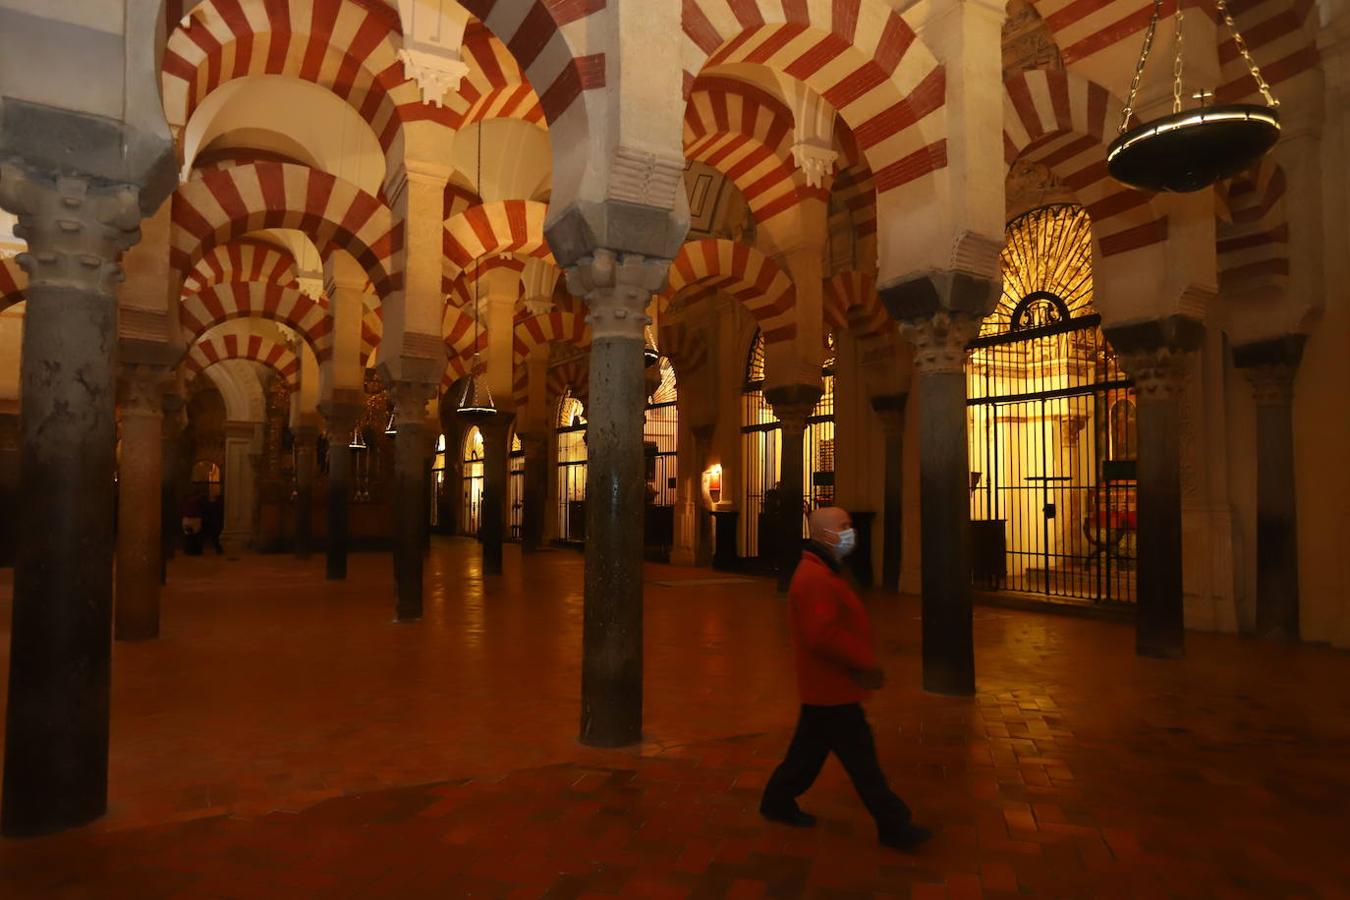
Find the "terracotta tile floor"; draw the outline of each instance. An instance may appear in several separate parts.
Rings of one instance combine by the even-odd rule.
[[[178,559],[173,563],[161,641],[115,647],[110,815],[93,826],[54,837],[0,844],[0,897],[819,896],[977,897],[1350,896],[1350,655],[1191,633],[1184,662],[1137,660],[1128,625],[981,608],[975,618],[980,695],[970,700],[928,696],[919,691],[917,601],[871,598],[891,684],[869,707],[884,764],[898,790],[939,835],[916,855],[877,848],[865,815],[834,761],[802,804],[823,820],[810,832],[764,824],[755,813],[758,791],[786,744],[795,710],[783,605],[768,582],[700,584],[710,573],[652,566],[647,575],[646,743],[626,751],[596,751],[577,745],[581,557],[556,551],[521,561],[508,547],[510,573],[483,583],[472,542],[437,540],[428,568],[427,618],[418,625],[392,625],[391,570],[384,555],[354,555],[347,583],[324,583],[321,558]],[[11,581],[0,572],[0,628],[8,628]],[[8,631],[0,631],[0,664],[7,663]]]

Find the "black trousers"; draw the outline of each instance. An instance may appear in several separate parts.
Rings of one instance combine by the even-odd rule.
[[[760,808],[769,812],[791,812],[797,809],[796,798],[811,788],[831,751],[838,757],[864,804],[876,822],[879,835],[884,836],[907,825],[911,817],[910,809],[890,788],[878,762],[873,735],[860,704],[817,706],[804,704],[786,757],[773,773],[765,788]]]

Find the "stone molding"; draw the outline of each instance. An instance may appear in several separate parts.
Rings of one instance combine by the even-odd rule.
[[[967,354],[967,345],[978,333],[980,321],[977,317],[961,313],[940,311],[925,319],[911,320],[901,324],[901,336],[914,346],[914,368],[919,375],[963,373]]]
[[[118,407],[123,417],[134,416],[139,417],[162,418],[164,409],[164,383],[172,373],[172,367],[132,363],[122,363],[119,368],[118,389]]]
[[[825,186],[826,179],[832,175],[838,155],[837,151],[810,141],[802,140],[792,145],[790,149],[796,166],[802,171],[809,187],[818,188]]]
[[[1137,393],[1141,399],[1179,399],[1184,392],[1188,380],[1190,355],[1202,346],[1205,332],[1203,323],[1184,315],[1174,315],[1165,318],[1105,327],[1103,331],[1108,341],[1115,350],[1122,369],[1134,379]]]
[[[1292,404],[1295,381],[1306,341],[1306,334],[1291,334],[1276,338],[1237,346],[1233,351],[1234,365],[1243,372],[1252,385],[1254,399],[1258,406],[1286,406]]]
[[[461,59],[439,50],[431,50],[416,46],[406,46],[398,51],[398,57],[403,66],[404,78],[417,82],[422,102],[439,108],[443,106],[443,99],[446,93],[458,90],[463,78],[469,71],[469,66]]]
[[[808,419],[814,410],[823,392],[821,386],[817,384],[798,384],[782,385],[765,389],[764,395],[780,422],[785,435],[799,436],[804,433]]]
[[[426,424],[426,413],[425,409],[427,402],[436,396],[438,384],[409,380],[407,381],[396,381],[389,385],[388,392],[394,401],[394,418],[397,427],[412,426],[422,426]]]
[[[890,394],[871,397],[870,405],[880,421],[884,435],[888,438],[898,438],[903,436],[906,409],[908,398],[908,393]]]
[[[348,390],[335,390],[333,398],[323,401],[320,405],[320,414],[324,420],[330,437],[342,436],[344,441],[348,439],[364,412],[364,404],[360,391]]]
[[[1297,374],[1297,365],[1281,364],[1244,367],[1242,370],[1252,386],[1254,400],[1257,406],[1290,406],[1293,400],[1295,379]]]
[[[593,339],[611,339],[643,340],[646,326],[653,320],[644,313],[650,298],[665,285],[670,261],[631,254],[618,254],[611,249],[599,248],[592,254],[566,269],[567,287],[574,294],[585,298],[588,306],[587,322],[591,325]]]
[[[27,242],[29,250],[17,256],[19,264],[29,276],[29,290],[47,288],[99,293],[113,297],[115,285],[124,279],[119,256],[140,239],[140,211],[138,187],[130,184],[103,184],[83,176],[50,174],[9,161],[0,163],[0,206],[18,216],[14,234]]]
[[[611,166],[607,198],[662,209],[674,209],[678,190],[683,192],[685,163],[682,157],[661,156],[654,153],[620,145],[616,148]]]
[[[1191,351],[1172,347],[1157,347],[1118,354],[1121,367],[1134,381],[1137,395],[1142,399],[1179,399],[1184,393],[1188,379],[1187,362]]]

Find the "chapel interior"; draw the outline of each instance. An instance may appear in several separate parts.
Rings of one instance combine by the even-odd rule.
[[[1350,896],[1344,813],[1350,806],[1350,178],[1350,2],[1309,0],[0,0],[0,753],[0,896]],[[868,705],[883,766],[937,836],[909,858],[876,847],[842,769],[830,768],[806,799],[824,822],[809,834],[763,824],[754,809],[797,710],[786,593],[814,509],[847,509],[859,541],[842,565],[869,608],[889,683]]]

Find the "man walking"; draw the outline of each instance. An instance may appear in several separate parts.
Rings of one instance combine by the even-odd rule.
[[[798,686],[802,704],[798,723],[786,756],[767,783],[760,806],[761,815],[770,820],[801,827],[813,826],[816,819],[798,807],[796,799],[812,786],[831,751],[838,757],[867,809],[876,821],[880,843],[899,849],[912,848],[932,836],[929,830],[912,822],[909,808],[890,788],[877,760],[873,737],[860,702],[884,684],[884,674],[875,661],[869,618],[864,607],[841,573],[841,560],[854,549],[855,535],[847,512],[835,506],[812,512],[809,524],[811,537],[796,568],[788,594],[797,661]]]

